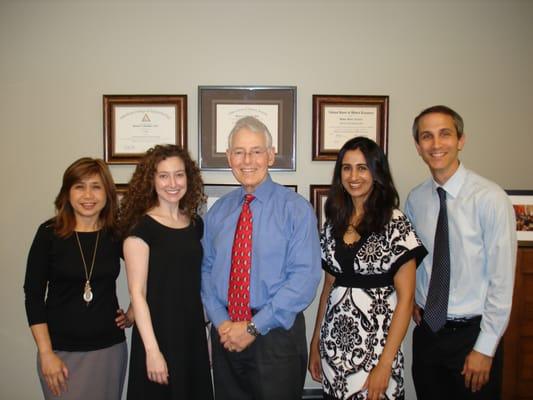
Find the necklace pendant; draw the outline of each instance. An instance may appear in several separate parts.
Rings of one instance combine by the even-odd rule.
[[[90,285],[90,282],[87,280],[85,284],[83,296],[84,301],[89,305],[89,303],[93,300],[93,296],[92,289]]]

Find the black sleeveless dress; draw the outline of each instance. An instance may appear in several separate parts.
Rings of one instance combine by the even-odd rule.
[[[199,218],[192,221],[188,227],[180,229],[166,227],[149,216],[144,216],[131,235],[141,238],[150,248],[147,284],[147,301],[156,338],[169,370],[169,385],[161,385],[148,380],[147,376],[145,352],[142,340],[136,327],[133,328],[127,400],[164,399],[213,399],[203,310],[200,295],[201,262],[203,253],[200,241],[203,233],[203,221]]]

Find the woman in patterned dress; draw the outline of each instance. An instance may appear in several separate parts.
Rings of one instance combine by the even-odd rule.
[[[321,237],[322,259],[325,277],[310,349],[309,370],[314,380],[322,382],[325,399],[353,400],[358,399],[404,399],[403,372],[404,360],[401,345],[408,327],[413,305],[416,266],[427,253],[407,219],[398,208],[399,200],[384,153],[375,142],[362,136],[347,141],[339,152],[325,209],[326,220]]]

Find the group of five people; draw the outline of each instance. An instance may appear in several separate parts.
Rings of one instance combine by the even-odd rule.
[[[339,151],[325,207],[325,223],[320,235],[313,209],[301,195],[272,181],[268,171],[276,156],[268,128],[253,116],[240,119],[228,136],[227,162],[241,187],[220,198],[202,218],[197,214],[205,202],[201,172],[186,150],[174,145],[159,145],[147,151],[136,168],[119,208],[111,173],[102,161],[83,157],[66,169],[56,203],[56,216],[40,225],[29,253],[24,287],[28,320],[38,348],[38,371],[45,399],[120,399],[128,359],[123,329],[133,325],[127,399],[301,399],[307,368],[312,378],[322,383],[324,399],[401,399],[405,398],[403,341],[412,316],[416,324],[413,337],[413,377],[418,399],[500,399],[502,367],[502,337],[510,315],[516,253],[515,216],[503,189],[465,168],[458,158],[465,141],[462,118],[449,107],[435,106],[422,111],[413,122],[413,134],[417,150],[433,176],[410,193],[402,214],[386,155],[374,141],[363,137],[350,138]],[[325,275],[308,356],[303,312],[313,300],[321,277],[321,263]],[[122,256],[125,261],[131,305],[125,312],[119,307],[115,289]],[[211,322],[212,381],[205,330],[206,320]]]

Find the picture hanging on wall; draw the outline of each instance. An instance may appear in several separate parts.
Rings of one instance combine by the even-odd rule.
[[[199,118],[199,160],[200,168],[204,170],[229,170],[226,155],[229,135],[236,121],[245,116],[254,116],[266,125],[271,134],[276,154],[275,162],[270,169],[280,171],[294,171],[296,163],[295,159],[296,109],[296,87],[292,86],[198,86]]]
[[[505,190],[509,196],[515,212],[516,220],[517,240],[520,242],[526,242],[533,243],[533,190]]]
[[[312,161],[334,161],[339,150],[346,141],[357,136],[364,136],[374,140],[387,154],[388,133],[389,96],[345,95],[313,95],[313,148]]]
[[[315,211],[317,217],[318,225],[319,229],[322,229],[325,222],[325,204],[329,191],[330,185],[310,185],[310,201]]]
[[[104,159],[109,164],[136,164],[148,149],[158,144],[172,144],[187,148],[187,95],[103,95],[104,139]]]

